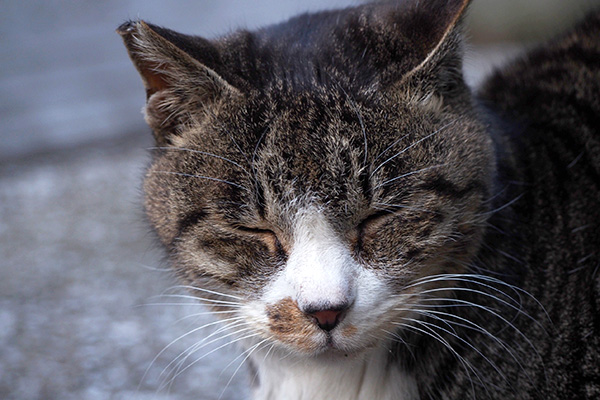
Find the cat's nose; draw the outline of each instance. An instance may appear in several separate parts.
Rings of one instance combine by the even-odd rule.
[[[334,307],[329,307],[322,309],[313,308],[306,311],[306,314],[314,318],[319,327],[325,331],[329,332],[335,328],[339,323],[342,319],[344,315],[344,311],[348,308],[346,304]]]

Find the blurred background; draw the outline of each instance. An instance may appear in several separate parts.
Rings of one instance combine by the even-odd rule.
[[[187,33],[215,37],[239,27],[253,28],[287,18],[299,12],[358,4],[351,0],[256,1],[210,0],[169,2],[133,0],[79,1],[32,1],[2,0],[0,8],[0,399],[244,399],[249,378],[243,368],[235,372],[242,359],[234,344],[210,353],[228,340],[207,345],[185,360],[178,355],[215,330],[215,326],[175,339],[212,320],[203,315],[196,305],[172,306],[180,300],[154,297],[176,284],[168,272],[141,213],[139,186],[152,138],[140,112],[145,98],[143,87],[114,28],[126,20],[140,18]],[[465,67],[468,80],[475,87],[485,74],[531,44],[554,35],[584,15],[587,10],[600,6],[600,0],[475,0],[468,19],[471,41]],[[171,380],[180,360],[182,373]]]

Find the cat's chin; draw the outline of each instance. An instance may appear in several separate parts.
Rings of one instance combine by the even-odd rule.
[[[381,343],[371,343],[360,345],[355,343],[351,345],[333,340],[329,341],[314,347],[312,351],[308,351],[298,348],[291,350],[289,346],[284,345],[273,351],[275,353],[279,353],[286,358],[292,358],[299,362],[314,362],[321,364],[337,363],[365,358],[372,352],[381,347]]]
[[[333,346],[329,346],[321,352],[314,357],[318,359],[329,360],[335,360],[352,358],[356,358],[361,356],[373,350],[375,346],[355,347],[343,346],[337,347]]]
[[[343,359],[349,359],[359,357],[377,347],[377,343],[372,341],[365,343],[361,343],[356,340],[350,340],[338,332],[333,332],[333,334],[327,334],[319,335],[319,339],[315,342],[311,349],[307,351],[307,348],[299,348],[295,349],[295,353],[302,358],[310,358],[322,361],[333,361]]]
[[[347,357],[348,355],[360,353],[365,349],[352,347],[342,343],[337,342],[329,338],[328,341],[320,347],[314,352],[314,357],[322,357],[326,358],[333,357]]]

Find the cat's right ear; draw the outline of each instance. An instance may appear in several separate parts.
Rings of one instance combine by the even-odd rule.
[[[120,26],[117,31],[122,37],[130,57],[141,76],[146,89],[147,101],[145,112],[145,119],[153,131],[158,146],[172,144],[173,135],[178,135],[184,127],[202,118],[208,108],[217,106],[221,102],[240,95],[240,92],[206,64],[214,64],[218,62],[218,52],[211,43],[202,38],[184,35],[140,21],[130,21]],[[206,57],[206,63],[199,61]]]

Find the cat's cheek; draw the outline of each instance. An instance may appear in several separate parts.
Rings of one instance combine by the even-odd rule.
[[[393,294],[392,288],[386,280],[380,274],[368,269],[362,269],[357,275],[357,288],[355,301],[337,330],[332,332],[332,345],[342,351],[357,352],[370,347],[377,343],[379,338],[386,335],[386,331],[393,329],[392,324],[398,320],[397,313],[398,301]]]
[[[241,309],[242,315],[251,332],[259,333],[260,338],[252,341],[267,340],[272,343],[276,343],[287,351],[301,355],[313,355],[323,351],[327,344],[327,335],[318,329],[313,320],[301,311],[295,301],[288,297],[270,305],[259,300],[250,302]]]
[[[234,263],[222,256],[228,252],[222,251],[223,254],[217,255],[217,249],[210,246],[198,246],[197,240],[188,239],[181,240],[175,252],[177,264],[186,268],[180,268],[180,274],[184,274],[184,279],[189,280],[193,286],[195,281],[199,276],[204,277],[209,277],[219,282],[226,284],[237,280],[239,272]]]

